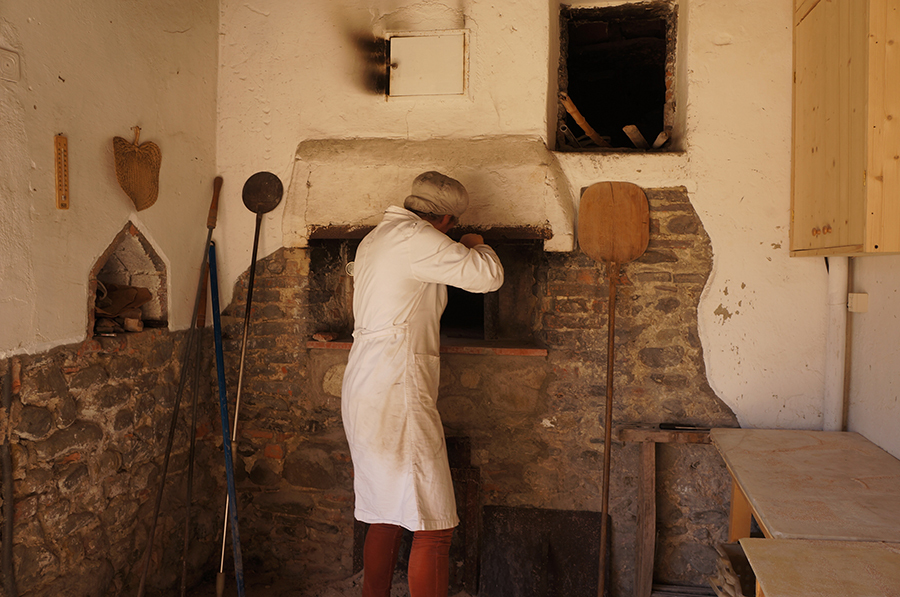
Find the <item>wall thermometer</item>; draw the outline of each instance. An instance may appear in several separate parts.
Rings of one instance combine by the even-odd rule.
[[[69,176],[68,157],[67,138],[59,133],[55,138],[55,157],[56,179],[56,200],[58,209],[69,209],[70,198],[69,193]]]

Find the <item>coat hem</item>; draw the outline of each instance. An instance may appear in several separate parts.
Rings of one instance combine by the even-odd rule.
[[[432,520],[424,520],[411,523],[387,518],[374,515],[374,514],[356,509],[354,513],[354,517],[361,522],[368,524],[389,524],[402,527],[413,532],[423,530],[442,530],[454,528],[460,523],[458,517]]]

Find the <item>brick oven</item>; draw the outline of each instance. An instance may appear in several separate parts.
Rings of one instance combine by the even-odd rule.
[[[576,516],[600,511],[606,352],[607,291],[604,270],[574,246],[574,201],[553,163],[525,141],[513,140],[506,155],[495,143],[486,154],[447,142],[432,153],[419,143],[379,141],[367,149],[363,141],[300,144],[284,217],[286,246],[260,261],[256,285],[238,471],[247,539],[243,551],[261,571],[302,577],[305,584],[347,577],[359,568],[358,550],[362,531],[352,518],[352,467],[340,420],[340,387],[350,342],[352,281],[347,269],[359,240],[390,203],[400,204],[414,175],[435,168],[463,180],[474,200],[457,233],[477,229],[497,250],[508,272],[503,289],[482,299],[451,295],[447,316],[452,317],[453,303],[470,302],[463,311],[483,314],[475,320],[445,320],[439,407],[453,454],[459,506],[463,520],[454,548],[454,584],[475,594],[484,586],[485,552],[500,513],[516,510]],[[697,328],[697,305],[713,263],[709,240],[684,188],[646,189],[651,211],[651,240],[646,254],[624,268],[618,294],[615,426],[674,423],[704,427],[736,425],[735,417],[708,386]],[[655,577],[661,583],[702,586],[715,567],[715,544],[724,540],[730,481],[713,448],[705,445],[660,446],[657,461],[658,508]],[[640,446],[616,441],[613,445],[611,491],[612,595],[630,595],[634,580]],[[229,352],[237,351],[247,275],[237,282],[234,301],[226,310]]]
[[[353,520],[352,467],[340,417],[340,387],[349,349],[351,279],[346,268],[362,235],[378,221],[385,205],[402,201],[409,183],[418,172],[436,168],[459,177],[470,189],[473,204],[455,234],[477,229],[496,247],[508,273],[503,289],[487,297],[452,294],[444,328],[439,406],[452,456],[462,523],[452,551],[454,588],[489,597],[528,555],[542,575],[532,586],[566,586],[559,569],[590,570],[559,547],[561,538],[589,563],[594,555],[603,451],[608,291],[604,269],[579,251],[574,238],[576,202],[553,157],[530,139],[501,139],[471,144],[450,142],[341,142],[300,145],[283,217],[285,246],[258,261],[235,464],[245,573],[248,579],[295,578],[299,587],[348,578],[357,570],[361,528]],[[185,333],[146,328],[18,358],[23,380],[10,414],[17,485],[16,561],[20,589],[51,592],[74,587],[87,596],[107,587],[123,593],[134,589],[159,479],[161,454],[178,383]],[[735,417],[708,386],[697,326],[697,305],[712,267],[711,244],[684,188],[646,189],[651,213],[650,246],[643,256],[623,268],[617,303],[614,425],[618,427],[672,423],[705,427],[736,425]],[[661,445],[656,455],[656,545],[653,574],[659,583],[702,586],[715,567],[715,544],[724,541],[730,478],[712,446],[700,444]],[[218,568],[224,482],[210,337],[202,362],[201,409],[189,583]],[[612,595],[631,595],[634,583],[642,447],[613,441],[610,508]],[[151,586],[162,590],[178,581],[186,460],[186,415],[183,408],[152,563]],[[140,266],[131,272],[165,288],[165,268],[136,228],[128,225],[103,257]],[[228,386],[235,388],[247,288],[247,272],[238,279],[223,316]],[[91,275],[128,273],[100,260]],[[146,319],[165,321],[165,295]],[[579,588],[566,588],[568,596],[590,590],[590,573]]]

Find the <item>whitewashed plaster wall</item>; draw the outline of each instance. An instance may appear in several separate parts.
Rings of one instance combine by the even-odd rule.
[[[215,168],[215,102],[217,66],[217,17],[215,0],[185,3],[178,0],[62,2],[55,0],[0,1],[0,48],[14,52],[19,68],[18,81],[0,80],[0,346],[0,356],[40,350],[86,338],[89,270],[130,219],[151,242],[168,267],[170,323],[176,329],[189,326],[196,289]],[[114,135],[133,140],[132,126],[142,126],[141,141],[157,142],[162,152],[159,199],[153,206],[139,213],[117,184],[111,143]],[[55,208],[54,136],[60,132],[68,138],[71,202],[68,211]]]
[[[511,135],[546,137],[550,19],[557,19],[556,7],[545,1],[491,3],[467,0],[407,2],[392,0],[305,1],[263,0],[250,3],[222,0],[219,96],[219,165],[224,177],[223,198],[228,206],[222,215],[223,232],[219,243],[231,259],[223,265],[225,279],[234,279],[251,261],[255,216],[240,205],[241,186],[256,171],[267,170],[277,174],[289,188],[295,150],[303,139],[385,138],[413,140]],[[358,42],[371,40],[387,31],[469,28],[471,59],[470,92],[467,97],[400,98],[387,101],[367,85],[368,60]],[[264,218],[259,251],[262,256],[282,246],[284,203]],[[366,194],[367,190],[343,180],[348,198]]]
[[[219,166],[226,179],[227,209],[223,216],[228,259],[225,278],[231,280],[248,267],[255,218],[237,205],[241,183],[256,170],[271,170],[289,184],[293,156],[299,142],[310,139],[385,138],[405,139],[458,138],[498,135],[539,135],[547,140],[549,114],[555,114],[558,5],[552,1],[474,0],[449,2],[388,0],[325,1],[261,0],[251,3],[222,0],[219,90]],[[712,240],[715,266],[699,307],[700,329],[712,388],[736,412],[743,426],[820,428],[823,385],[826,274],[823,260],[788,257],[791,90],[791,2],[787,0],[745,0],[734,2],[681,0],[679,10],[679,116],[684,124],[682,153],[658,155],[558,155],[574,198],[582,187],[601,180],[627,180],[646,187],[685,186]],[[365,62],[353,39],[380,34],[387,29],[436,29],[465,27],[472,30],[470,95],[466,98],[411,98],[387,101],[362,85]],[[281,214],[278,210],[265,219],[261,255],[282,246]],[[347,197],[366,191],[355,185],[346,185]],[[580,5],[596,6],[618,2],[576,2]]]

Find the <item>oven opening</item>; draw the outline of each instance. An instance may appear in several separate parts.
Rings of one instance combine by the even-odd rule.
[[[455,287],[447,287],[448,301],[447,306],[441,318],[441,335],[450,338],[486,339],[485,320],[484,314],[487,294],[471,293]]]
[[[498,291],[485,294],[469,292],[448,286],[448,302],[441,320],[441,341],[456,345],[488,343],[492,345],[531,346],[535,345],[535,333],[538,298],[536,294],[537,279],[544,263],[542,239],[527,239],[491,238],[485,233],[487,243],[495,250],[503,265],[505,274],[504,284]],[[326,337],[339,341],[350,341],[353,329],[352,301],[353,284],[348,265],[354,261],[359,239],[319,239],[309,241],[310,259],[308,294],[313,336]]]

